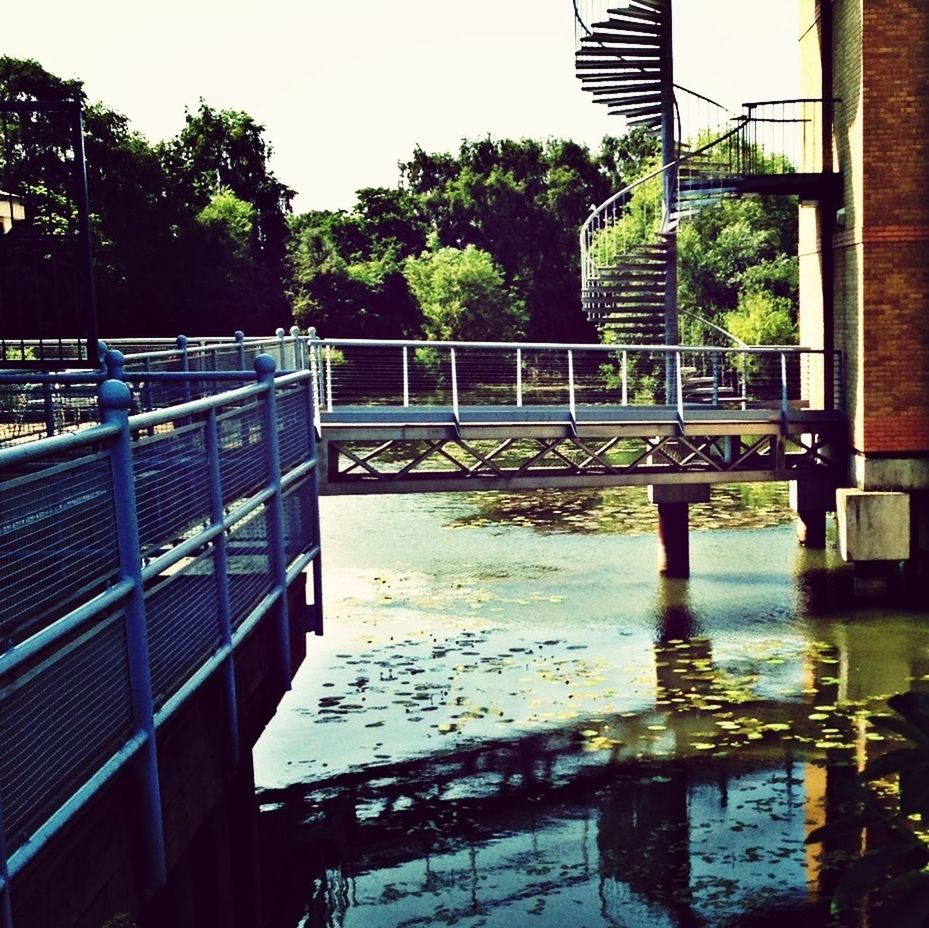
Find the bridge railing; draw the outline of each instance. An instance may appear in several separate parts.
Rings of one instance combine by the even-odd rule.
[[[107,377],[122,379],[134,387],[132,412],[149,411],[231,389],[239,384],[240,377],[221,378],[222,371],[248,372],[258,354],[271,353],[280,371],[306,368],[305,341],[294,326],[289,334],[280,329],[272,336],[247,337],[241,332],[227,338],[211,337],[189,339],[182,335],[171,339],[115,339],[100,343],[100,368],[96,371],[43,370],[0,370],[0,446],[46,437],[97,423],[99,414],[95,389]],[[38,354],[40,340],[22,342],[18,350]]]
[[[11,879],[123,768],[133,764],[142,775],[149,875],[156,885],[163,875],[164,855],[155,732],[211,674],[222,673],[227,699],[228,735],[233,754],[239,749],[232,653],[265,614],[276,624],[280,681],[287,688],[291,674],[287,586],[312,565],[314,604],[306,615],[307,630],[322,631],[316,443],[311,375],[305,370],[275,377],[273,358],[260,356],[253,372],[222,372],[237,387],[163,409],[131,415],[132,394],[126,384],[111,378],[96,386],[103,422],[66,434],[0,449],[0,762],[0,925],[11,924],[8,891]]]
[[[417,407],[448,407],[458,412],[469,407],[518,406],[672,406],[684,414],[691,408],[772,408],[788,413],[799,408],[825,409],[830,395],[824,385],[840,378],[839,354],[801,347],[712,347],[429,341],[326,339],[309,341],[309,363],[314,375],[320,410],[327,414],[348,406]]]

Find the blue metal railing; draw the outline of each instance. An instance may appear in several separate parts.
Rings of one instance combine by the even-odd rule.
[[[274,336],[249,338],[239,331],[233,337],[189,339],[182,335],[172,339],[119,339],[101,344],[100,366],[97,371],[0,371],[0,445],[44,437],[96,423],[98,419],[96,388],[107,377],[125,380],[134,388],[132,412],[147,411],[219,392],[238,385],[237,377],[220,377],[223,373],[248,371],[258,354],[271,353],[280,371],[306,368],[305,342],[293,326],[288,334],[279,328]],[[26,342],[27,349],[32,350],[33,342]]]
[[[239,752],[233,655],[237,646],[266,614],[277,626],[280,683],[289,688],[291,669],[287,586],[309,567],[313,574],[313,604],[306,615],[306,630],[322,634],[314,384],[308,369],[275,376],[275,359],[267,353],[254,359],[255,373],[231,369],[139,375],[189,386],[191,401],[130,415],[147,385],[131,371],[139,359],[110,352],[108,364],[138,386],[135,397],[126,382],[96,374],[18,376],[93,390],[99,402],[100,423],[0,450],[0,925],[10,927],[9,883],[116,773],[131,763],[142,773],[148,878],[153,886],[163,881],[165,864],[155,732],[212,674],[221,673],[226,692],[228,737],[233,757]],[[302,358],[294,343],[278,339],[274,353]]]
[[[310,339],[309,365],[315,381],[320,410],[327,415],[346,407],[382,408],[420,406],[449,406],[457,417],[461,407],[560,406],[574,410],[575,406],[676,406],[683,421],[686,407],[766,408],[779,410],[786,416],[795,408],[828,409],[826,386],[836,391],[841,370],[838,352],[797,346],[736,346],[582,344],[344,339]],[[663,374],[670,369],[672,375],[668,387]]]

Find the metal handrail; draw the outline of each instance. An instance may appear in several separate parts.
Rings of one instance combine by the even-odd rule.
[[[71,787],[59,807],[33,829],[28,840],[10,848],[2,860],[1,893],[6,894],[12,880],[120,770],[131,764],[138,766],[147,790],[141,816],[145,833],[147,877],[155,887],[163,881],[165,868],[155,730],[223,664],[231,745],[238,742],[232,653],[272,606],[280,653],[278,669],[285,689],[290,680],[289,625],[285,591],[299,571],[312,564],[316,601],[307,630],[321,632],[318,506],[313,505],[302,533],[293,538],[300,551],[287,547],[284,531],[284,494],[309,479],[314,497],[318,495],[316,464],[312,371],[304,369],[275,378],[274,361],[267,355],[256,360],[252,384],[152,412],[129,416],[130,392],[119,380],[103,381],[99,393],[102,423],[27,444],[0,449],[0,470],[11,474],[11,487],[24,480],[39,488],[65,468],[73,471],[105,458],[110,465],[74,498],[62,496],[61,505],[82,505],[84,493],[102,494],[113,500],[113,559],[118,562],[118,573],[108,579],[102,573],[60,617],[43,625],[0,654],[0,673],[15,687],[34,686],[31,675],[18,672],[40,657],[52,660],[62,647],[81,647],[74,635],[81,629],[119,627],[126,640],[128,684],[132,691],[131,726],[112,755],[94,758],[92,772]],[[224,630],[221,645],[204,659],[191,654],[190,672],[170,689],[169,699],[158,708],[153,700],[150,656],[146,639],[149,581],[180,575],[192,554],[211,559],[219,601],[215,619]],[[197,465],[210,487],[211,499],[192,515],[195,525],[179,536],[177,524],[163,530],[171,534],[147,540],[145,550],[160,553],[143,564],[138,520],[142,509],[134,488],[144,488],[150,465],[137,469],[133,463],[151,444],[144,431],[172,423],[178,426],[155,438],[160,447],[181,451],[192,426],[203,436]],[[225,535],[254,517],[263,506],[269,564],[268,591],[245,615],[230,613],[225,554]],[[262,439],[246,446],[266,463],[246,496],[229,506],[218,422],[235,422],[240,413],[249,416],[249,429],[259,428]],[[299,430],[305,451],[295,460],[292,450],[284,461],[277,437],[287,428]],[[301,398],[278,415],[276,395]],[[101,381],[99,374],[75,373],[72,378],[84,385]],[[69,379],[69,375],[31,375],[22,371],[19,380]],[[248,376],[243,372],[227,372],[232,380]],[[40,611],[46,607],[41,597],[35,601]],[[258,398],[257,406],[241,404]],[[0,831],[0,855],[5,845]]]
[[[751,346],[739,347],[654,344],[650,345],[637,344],[633,345],[614,344],[513,342],[494,342],[435,340],[375,339],[349,339],[328,338],[314,340],[313,344],[320,348],[361,347],[374,347],[472,349],[555,351],[568,351],[610,353],[625,351],[632,353],[661,353],[679,351],[685,353],[762,354],[824,354],[827,349],[798,346]]]

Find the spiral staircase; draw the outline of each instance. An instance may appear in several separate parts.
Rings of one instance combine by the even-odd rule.
[[[625,344],[673,344],[679,342],[677,294],[677,233],[680,223],[727,197],[751,193],[785,193],[817,199],[826,187],[821,163],[809,163],[809,152],[818,150],[816,135],[822,132],[822,101],[800,100],[745,104],[741,114],[733,114],[711,100],[674,83],[672,45],[672,0],[610,0],[573,0],[577,26],[576,70],[583,88],[612,115],[624,116],[629,128],[641,127],[661,141],[661,166],[613,195],[593,210],[581,229],[582,305],[589,319],[615,342]],[[682,141],[681,99],[704,101],[705,113],[687,132],[700,143],[693,148]],[[773,151],[779,146],[778,131],[786,138],[786,126],[803,142],[797,149],[802,164],[759,154],[769,145]]]

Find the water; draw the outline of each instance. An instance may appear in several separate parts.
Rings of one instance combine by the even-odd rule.
[[[774,487],[715,489],[712,506],[692,506],[691,580],[662,582],[657,576],[653,510],[642,491],[337,498],[323,500],[327,625],[254,754],[261,807],[265,880],[275,901],[274,925],[290,928],[391,928],[395,926],[671,926],[764,925],[788,917],[798,925],[824,925],[823,900],[842,865],[841,846],[823,862],[803,839],[831,813],[836,789],[881,744],[864,720],[893,692],[926,686],[929,675],[928,613],[860,607],[849,596],[850,576],[834,553],[798,549],[784,492]]]

